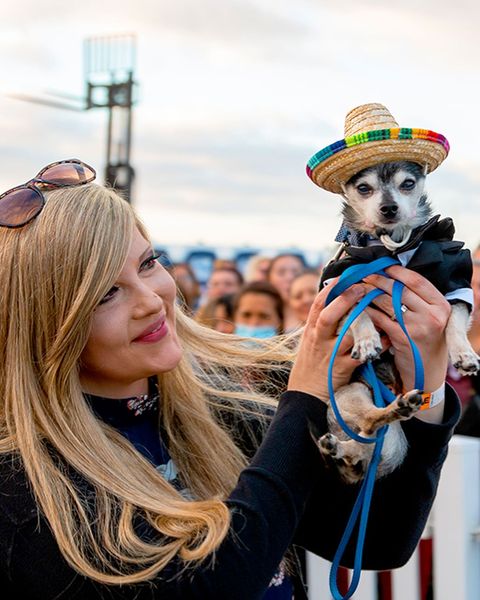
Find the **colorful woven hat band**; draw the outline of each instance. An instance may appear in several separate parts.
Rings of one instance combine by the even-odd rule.
[[[327,190],[336,193],[341,193],[342,187],[352,176],[365,168],[381,163],[405,160],[418,163],[427,166],[430,173],[447,157],[450,147],[445,136],[430,130],[417,128],[400,128],[386,107],[380,104],[372,103],[353,108],[347,115],[345,123],[345,138],[322,149],[311,157],[306,166],[307,174],[314,183]]]
[[[397,128],[395,129],[385,129],[363,132],[338,141],[330,145],[313,155],[308,162],[306,170],[310,178],[313,171],[319,164],[334,154],[346,148],[374,141],[396,139],[403,139],[407,140],[418,139],[422,139],[441,144],[448,155],[450,147],[449,143],[445,136],[435,132],[428,130],[416,128]]]

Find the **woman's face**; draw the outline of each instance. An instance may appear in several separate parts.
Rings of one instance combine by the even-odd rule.
[[[209,299],[217,298],[223,295],[236,293],[239,289],[241,285],[239,278],[235,272],[227,269],[218,269],[213,271],[209,279],[207,286],[207,295]]]
[[[146,393],[148,389],[147,377],[173,369],[179,363],[182,353],[175,327],[174,305],[176,292],[175,284],[169,273],[155,260],[151,246],[136,228],[131,246],[124,266],[116,282],[95,310],[89,339],[81,357],[80,377],[82,386],[86,392],[109,397],[126,397]]]
[[[298,277],[292,282],[290,290],[290,305],[294,312],[301,322],[305,323],[307,319],[310,308],[318,292],[320,276],[311,273],[307,273]]]
[[[242,295],[240,299],[234,317],[235,324],[246,325],[252,327],[257,327],[272,326],[278,330],[282,324],[276,308],[274,299],[270,295],[256,292],[249,292]]]
[[[301,261],[296,256],[282,256],[273,262],[269,276],[270,283],[276,287],[285,303],[289,298],[289,292],[291,283],[296,276],[301,273],[304,268]]]

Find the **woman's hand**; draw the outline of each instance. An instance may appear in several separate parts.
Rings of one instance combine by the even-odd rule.
[[[395,363],[400,373],[405,391],[414,388],[414,361],[409,343],[397,320],[392,320],[393,310],[391,299],[394,278],[405,284],[402,296],[402,304],[408,309],[403,315],[405,326],[410,336],[417,346],[423,361],[424,373],[424,392],[430,392],[438,389],[444,384],[448,363],[448,352],[446,343],[445,328],[452,309],[441,293],[427,280],[416,272],[400,266],[392,266],[386,271],[393,280],[380,275],[372,275],[364,280],[368,283],[387,292],[376,299],[374,304],[382,310],[371,308],[367,309],[377,328],[385,332],[394,351]],[[417,413],[420,418],[431,421],[439,421],[443,413],[443,403],[437,407]]]
[[[364,285],[355,285],[347,290],[325,307],[325,300],[331,288],[337,280],[333,280],[330,285],[323,288],[317,296],[310,310],[300,343],[297,356],[289,378],[288,389],[306,392],[328,402],[329,397],[327,380],[329,363],[337,337],[339,322],[352,308],[365,293]],[[349,354],[353,344],[351,336],[347,333],[339,347],[333,370],[333,386],[335,390],[349,382],[354,369],[360,365],[359,361],[352,359]]]

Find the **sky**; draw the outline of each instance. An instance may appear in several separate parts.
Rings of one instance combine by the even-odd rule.
[[[107,112],[103,109],[75,112],[20,101],[11,94],[32,94],[41,98],[53,92],[85,96],[83,43],[92,36],[135,34],[137,43],[135,78],[138,83],[133,119],[132,164],[136,172],[133,202],[158,245],[206,244],[221,247],[281,248],[294,247],[309,251],[330,249],[340,224],[340,197],[321,190],[306,177],[305,166],[310,156],[325,146],[343,137],[344,117],[351,108],[371,101],[385,104],[401,126],[431,129],[445,135],[451,143],[451,153],[439,169],[427,177],[427,190],[436,213],[454,218],[457,238],[473,249],[480,241],[480,159],[477,124],[480,102],[480,5],[474,0],[404,0],[396,3],[373,0],[161,0],[76,2],[20,0],[2,4],[0,11],[0,49],[2,76],[0,83],[0,190],[5,190],[32,178],[44,164],[64,158],[79,157],[96,168],[102,181],[106,152]]]

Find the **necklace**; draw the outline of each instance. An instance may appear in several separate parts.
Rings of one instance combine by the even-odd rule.
[[[138,416],[146,412],[152,411],[158,406],[159,396],[158,388],[156,388],[155,392],[152,396],[148,393],[143,395],[133,397],[126,400],[126,404],[128,409],[134,413],[134,416]]]
[[[143,415],[147,413],[153,413],[158,412],[160,404],[160,392],[155,378],[150,378],[147,393],[120,399],[114,399],[85,393],[85,397],[98,416],[105,420],[109,421],[114,415],[116,419],[129,419]]]

